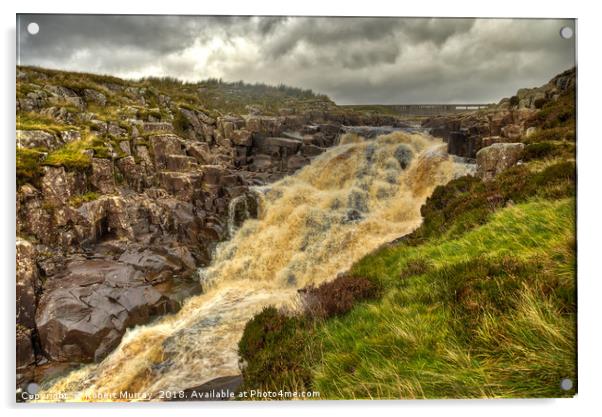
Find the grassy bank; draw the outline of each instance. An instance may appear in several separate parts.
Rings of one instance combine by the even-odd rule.
[[[423,222],[417,230],[359,260],[345,275],[317,288],[303,289],[304,312],[293,316],[268,307],[247,325],[238,350],[247,367],[243,370],[244,388],[269,390],[318,391],[321,399],[385,398],[485,398],[570,397],[576,394],[576,246],[575,201],[576,192],[575,93],[570,91],[556,99],[544,101],[532,124],[536,132],[523,139],[522,164],[509,168],[487,183],[467,175],[436,188],[421,209]],[[560,382],[569,377],[574,387],[563,391]]]
[[[462,177],[436,189],[421,210],[425,221],[414,233],[367,256],[355,264],[345,277],[336,278],[336,292],[330,284],[304,291],[305,313],[293,317],[270,308],[258,315],[247,327],[239,346],[241,356],[248,364],[243,373],[246,388],[320,391],[321,398],[464,398],[497,397],[554,397],[575,395],[576,387],[566,392],[559,386],[564,377],[576,381],[575,216],[575,165],[572,159],[547,154],[543,159],[536,159],[509,170],[487,183],[471,177]],[[368,293],[355,291],[358,282],[370,283],[379,290]],[[329,306],[350,299],[341,310]]]
[[[381,281],[388,291],[379,302],[361,304],[347,315],[318,324],[315,328],[319,355],[312,357],[313,388],[330,398],[515,397],[545,397],[571,395],[560,389],[560,380],[567,377],[575,379],[574,206],[572,198],[556,201],[536,201],[501,210],[486,224],[457,239],[436,241],[415,247],[400,245],[384,249],[363,259],[353,268],[352,273]]]
[[[245,379],[249,386],[261,385],[265,388],[298,390],[311,388],[320,392],[322,398],[410,398],[539,397],[571,396],[575,391],[560,390],[560,382],[564,377],[575,380],[575,286],[574,198],[567,198],[555,201],[538,200],[498,210],[487,223],[468,232],[458,238],[433,240],[416,247],[403,243],[384,248],[364,258],[351,269],[350,276],[362,276],[384,288],[378,300],[360,302],[348,313],[325,318],[297,317],[288,318],[272,309],[269,314],[257,317],[255,323],[286,321],[285,331],[276,327],[262,329],[263,348],[245,357],[255,371]],[[258,331],[248,326],[246,334]]]

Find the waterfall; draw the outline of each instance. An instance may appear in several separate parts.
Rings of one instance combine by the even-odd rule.
[[[144,392],[152,396],[161,390],[181,390],[198,385],[215,378],[239,373],[237,345],[246,322],[268,304],[295,310],[298,304],[297,290],[310,284],[318,284],[335,278],[337,274],[347,269],[356,261],[385,243],[411,232],[421,224],[420,208],[435,187],[464,172],[464,167],[447,156],[445,143],[426,135],[395,132],[369,140],[354,137],[342,139],[339,145],[318,156],[305,168],[261,190],[260,209],[256,219],[250,218],[247,196],[231,204],[232,238],[218,246],[212,264],[200,273],[206,293],[189,298],[178,313],[129,330],[118,347],[100,363],[85,366],[45,387],[44,393],[67,393],[69,400],[98,400],[119,391]]]
[[[258,209],[260,202],[261,195],[254,188],[250,188],[247,192],[232,199],[229,204],[228,211],[228,225],[229,236],[230,240],[234,236],[236,232],[247,219],[256,218],[258,215]]]

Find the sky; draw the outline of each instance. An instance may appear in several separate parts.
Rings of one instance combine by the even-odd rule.
[[[535,19],[484,19],[369,17],[307,17],[75,15],[19,15],[17,19],[18,51],[17,64],[58,69],[106,74],[135,79],[145,76],[170,76],[189,81],[197,81],[211,77],[231,81],[260,82],[276,85],[282,83],[326,94],[339,104],[491,103],[514,94],[518,88],[540,86],[557,74],[575,65],[575,38],[563,39],[559,33],[563,26],[575,27],[574,20]],[[39,24],[39,32],[33,36],[26,31],[30,22]]]

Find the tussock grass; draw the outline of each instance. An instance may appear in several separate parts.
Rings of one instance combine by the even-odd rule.
[[[16,176],[17,186],[20,186],[26,183],[30,183],[36,186],[42,174],[41,162],[46,154],[36,149],[18,148],[16,150]]]
[[[84,170],[91,166],[91,157],[84,151],[93,147],[93,146],[90,140],[83,140],[74,141],[67,144],[60,148],[49,153],[44,162],[45,165],[56,166],[61,166],[71,170]]]
[[[313,358],[316,362],[313,387],[329,398],[412,398],[541,397],[572,396],[575,391],[563,392],[559,385],[562,378],[575,378],[574,199],[556,201],[536,201],[500,210],[488,223],[456,239],[433,242],[415,247],[403,244],[383,249],[361,260],[350,272],[368,276],[382,283],[388,290],[380,302],[357,306],[349,315],[328,321],[315,335],[320,344],[321,355]],[[428,259],[432,266],[415,268],[418,259]]]
[[[365,300],[343,314],[334,314],[321,320],[310,314],[291,317],[272,308],[265,310],[248,324],[240,344],[241,356],[248,364],[243,373],[246,386],[260,386],[265,389],[311,389],[320,392],[322,398],[456,398],[553,397],[574,395],[575,389],[565,392],[559,386],[563,378],[576,378],[575,347],[575,199],[565,198],[553,201],[538,199],[499,209],[481,226],[472,228],[459,236],[440,236],[414,246],[403,241],[383,248],[365,257],[352,267],[349,276],[361,276],[376,283],[382,294],[378,300]]]
[[[70,198],[69,203],[71,205],[75,207],[79,207],[83,204],[87,202],[93,201],[99,198],[100,194],[96,192],[86,192],[86,193],[78,195],[76,195]]]
[[[51,117],[41,115],[41,114],[33,112],[22,112],[17,115],[16,122],[16,130],[41,130],[56,134],[66,130],[78,130],[78,128],[74,126],[60,123]]]

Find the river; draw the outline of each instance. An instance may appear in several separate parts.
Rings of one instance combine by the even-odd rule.
[[[466,168],[448,155],[444,143],[423,133],[412,134],[399,131],[366,140],[354,134],[345,134],[338,145],[326,151],[297,173],[268,186],[257,189],[259,211],[257,219],[249,219],[233,232],[232,238],[218,246],[212,264],[199,272],[206,293],[189,298],[178,313],[161,318],[152,323],[128,330],[120,345],[100,363],[88,365],[46,385],[41,394],[48,397],[53,393],[64,393],[69,401],[104,400],[119,392],[145,393],[156,398],[158,392],[166,390],[182,390],[222,376],[240,374],[237,346],[246,322],[268,304],[294,311],[298,307],[297,289],[312,284],[317,284],[333,279],[359,259],[385,243],[411,232],[421,224],[420,207],[436,186],[462,174]]]

